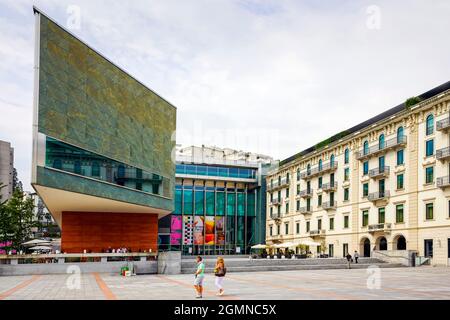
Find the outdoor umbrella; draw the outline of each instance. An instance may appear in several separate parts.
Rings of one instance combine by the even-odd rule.
[[[34,246],[36,247],[32,247],[28,249],[35,251],[41,250],[43,251],[48,250],[52,250],[52,247],[46,246]]]
[[[268,247],[267,245],[263,244],[256,244],[258,245],[254,245],[250,248],[253,249],[264,249]]]
[[[43,240],[37,239],[33,239],[35,240],[32,240],[22,243],[22,245],[26,246],[41,245],[50,244],[50,241]]]
[[[297,242],[296,245],[300,245],[313,246],[321,246],[321,243],[315,242],[308,240],[301,240]]]

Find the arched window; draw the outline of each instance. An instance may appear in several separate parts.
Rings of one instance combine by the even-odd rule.
[[[403,142],[404,133],[404,129],[401,125],[397,130],[397,143],[399,143]]]
[[[369,145],[367,139],[365,142],[364,140],[363,149],[363,154],[366,155],[368,154],[369,150]]]
[[[426,119],[426,135],[429,135],[433,133],[434,131],[434,117],[431,113]]]
[[[318,165],[319,172],[320,171],[322,171],[322,159],[320,159]]]
[[[350,149],[346,148],[344,154],[344,160],[345,164],[348,164],[349,162],[349,150]]]
[[[334,167],[335,157],[333,153],[330,158],[330,167]]]
[[[380,151],[382,149],[384,149],[385,145],[385,138],[384,134],[381,134],[379,137],[379,147]]]

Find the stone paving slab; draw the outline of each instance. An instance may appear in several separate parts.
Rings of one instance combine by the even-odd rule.
[[[273,300],[284,299],[388,299],[450,299],[450,268],[430,267],[414,268],[362,269],[310,270],[228,273],[224,283],[226,294],[222,297],[215,296],[214,275],[206,274],[204,299],[242,300],[251,299],[269,299]],[[0,277],[0,299],[108,299],[169,299],[180,300],[195,299],[194,290],[192,286],[194,277],[188,274],[172,275],[142,275],[130,277],[122,277],[116,274],[81,274],[79,278],[74,275],[59,275],[21,276]]]

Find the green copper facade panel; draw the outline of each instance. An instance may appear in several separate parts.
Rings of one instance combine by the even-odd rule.
[[[175,165],[170,158],[175,145],[172,136],[176,127],[176,108],[46,17],[40,14],[39,61],[38,124],[38,132],[78,147],[161,176],[168,180],[163,185],[162,195],[168,198],[173,198],[175,174]],[[123,188],[111,186],[121,193]],[[38,184],[44,184],[38,179]],[[44,177],[41,173],[38,177]]]

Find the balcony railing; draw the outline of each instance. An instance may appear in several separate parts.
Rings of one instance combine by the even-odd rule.
[[[391,223],[381,223],[379,224],[373,224],[368,226],[368,231],[371,232],[377,232],[382,231],[386,232],[390,231],[392,226]]]
[[[281,203],[281,200],[277,198],[278,199],[272,199],[271,204],[273,205],[277,205]]]
[[[378,142],[376,145],[371,146],[366,150],[362,149],[361,151],[356,152],[356,158],[359,160],[364,160],[380,153],[396,147],[405,145],[407,142],[407,137],[405,136],[398,136],[385,141],[381,146]]]
[[[438,150],[436,150],[436,158],[439,160],[444,160],[450,158],[450,147],[446,147]]]
[[[281,180],[280,183],[277,181],[275,181],[272,183],[267,184],[266,190],[271,191],[288,186],[290,181],[287,179],[285,178]]]
[[[310,236],[313,237],[321,236],[325,236],[326,230],[322,229],[317,229],[319,230],[311,230],[309,233]]]
[[[368,196],[368,200],[370,201],[374,201],[386,199],[390,197],[390,192],[387,190],[383,191],[380,191],[372,193],[371,192]]]
[[[446,129],[450,128],[450,117],[447,117],[447,118],[440,120],[436,122],[436,130],[440,131],[443,130],[448,130]]]
[[[300,197],[304,198],[308,198],[312,197],[313,193],[313,190],[311,189],[309,190],[304,190],[300,191]]]
[[[381,167],[369,170],[369,177],[373,178],[384,177],[388,176],[390,171],[390,167],[388,166],[383,166],[385,167]]]
[[[337,181],[333,181],[328,183],[322,184],[322,191],[326,192],[331,191],[335,191],[337,189],[337,185],[338,185]]]
[[[336,201],[326,201],[328,202],[323,202],[322,204],[322,208],[326,210],[336,209],[337,203]]]
[[[311,207],[307,208],[309,207],[300,207],[299,211],[302,215],[303,214],[311,213]]]
[[[326,163],[321,166],[317,165],[300,173],[300,178],[303,179],[308,179],[315,176],[329,172],[332,172],[336,170],[339,164],[335,161],[331,162],[331,161]]]
[[[443,177],[438,177],[436,181],[436,183],[437,187],[441,188],[445,188],[450,186],[450,176],[445,176]]]

